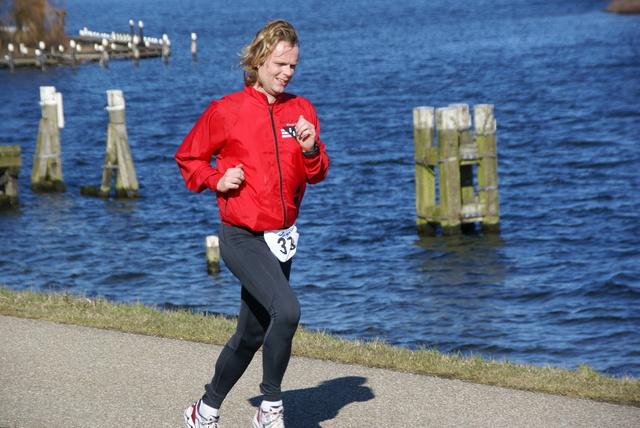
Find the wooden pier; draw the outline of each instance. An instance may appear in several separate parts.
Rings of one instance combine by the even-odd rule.
[[[100,62],[104,65],[105,59],[127,59],[135,61],[146,58],[163,57],[166,61],[170,54],[171,42],[165,34],[162,38],[148,37],[143,37],[130,33],[108,33],[91,31],[86,28],[80,30],[78,36],[70,37],[67,45],[47,46],[41,41],[37,47],[10,43],[0,49],[0,68],[9,68],[13,71],[16,67],[35,67],[44,69],[48,66],[69,65],[73,66],[89,62]]]

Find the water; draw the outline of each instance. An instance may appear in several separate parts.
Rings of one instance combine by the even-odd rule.
[[[401,347],[437,346],[438,350],[469,352],[520,362],[569,367],[583,362],[612,375],[640,375],[640,195],[640,17],[605,14],[603,1],[570,0],[556,3],[525,0],[432,1],[346,0],[337,4],[245,1],[111,0],[108,7],[98,0],[67,0],[67,30],[74,34],[85,25],[94,30],[128,32],[128,19],[145,21],[145,36],[170,35],[174,52],[167,67],[158,59],[142,61],[137,69],[129,61],[112,61],[106,70],[94,63],[73,71],[68,67],[0,72],[0,143],[22,145],[24,166],[20,178],[20,208],[0,214],[0,283],[14,289],[66,291],[128,302],[237,314],[239,284],[225,268],[219,275],[206,275],[204,237],[217,232],[217,212],[213,193],[195,194],[186,190],[171,156],[209,101],[241,88],[241,73],[234,68],[236,53],[269,18],[289,18],[299,29],[302,41],[301,63],[290,90],[314,101],[333,165],[326,181],[308,190],[298,225],[302,238],[291,278],[303,307],[302,322],[310,329],[328,330],[347,338],[381,338]],[[421,238],[415,232],[412,108],[422,105],[443,106],[453,103],[494,104],[498,128],[501,234]],[[79,195],[79,186],[100,184],[108,117],[105,108],[107,89],[122,89],[127,102],[127,126],[141,192],[140,200],[103,200]],[[28,185],[40,114],[38,86],[52,85],[65,96],[66,128],[61,130],[64,181],[68,190],[63,194],[33,194]],[[189,49],[191,31],[198,33],[198,64],[193,63]]]

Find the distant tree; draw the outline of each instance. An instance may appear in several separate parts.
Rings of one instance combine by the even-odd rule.
[[[3,39],[9,39],[16,43],[24,43],[28,45],[35,46],[42,40],[48,45],[66,42],[65,27],[66,10],[62,9],[63,0],[0,0],[0,19],[3,25],[15,26],[16,30],[12,35],[4,32]]]
[[[624,14],[640,14],[640,0],[612,0],[606,10],[608,12]]]

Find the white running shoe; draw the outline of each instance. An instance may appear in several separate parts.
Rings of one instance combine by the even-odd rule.
[[[276,407],[271,407],[269,411],[264,411],[260,408],[258,408],[255,416],[253,419],[253,428],[285,428],[284,421],[283,410],[283,406],[278,406]]]
[[[219,421],[219,417],[210,416],[209,418],[203,417],[199,412],[199,405],[202,400],[198,400],[198,401],[187,408],[184,412],[184,416],[186,424],[190,428],[220,428]]]

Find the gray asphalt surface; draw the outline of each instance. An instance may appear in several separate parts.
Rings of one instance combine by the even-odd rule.
[[[213,374],[213,366],[221,347],[217,346],[32,320],[0,316],[0,428],[49,427],[183,427],[182,411],[203,394],[203,386]],[[296,357],[291,361],[284,383],[285,419],[289,428],[342,427],[554,427],[640,427],[640,408],[472,384],[466,382]],[[220,409],[223,428],[250,427],[255,405],[259,405],[260,359],[259,354]]]

